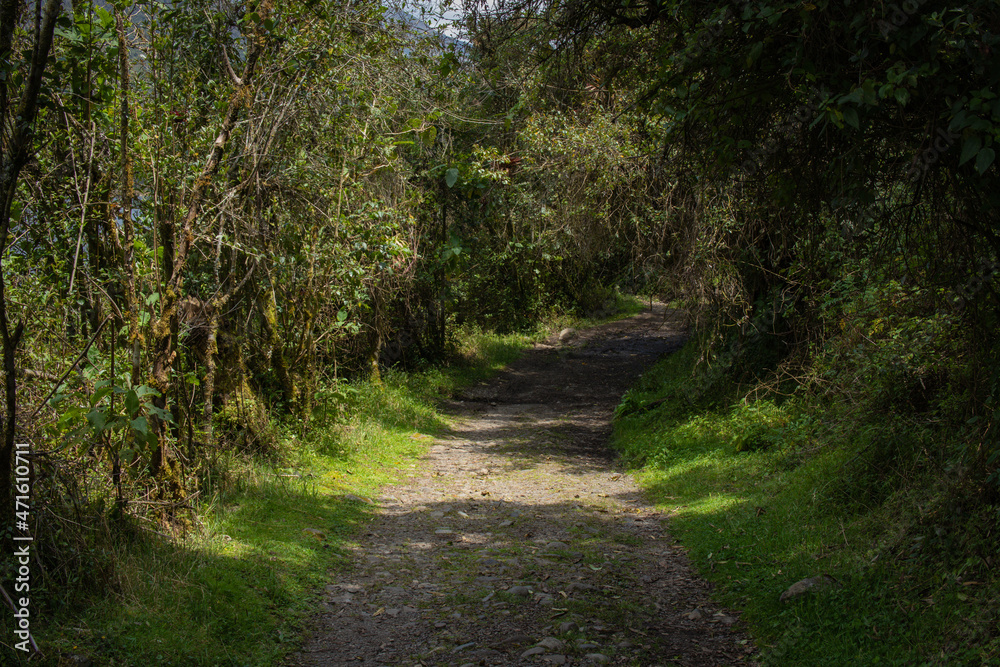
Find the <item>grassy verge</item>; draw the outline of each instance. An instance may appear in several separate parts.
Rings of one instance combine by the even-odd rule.
[[[640,482],[672,517],[672,531],[688,548],[697,570],[716,585],[720,601],[739,610],[761,648],[764,665],[962,665],[1000,664],[999,626],[1000,581],[982,543],[996,543],[996,508],[954,505],[960,490],[946,468],[907,463],[921,458],[900,453],[932,451],[937,437],[949,437],[890,422],[848,428],[849,416],[830,406],[822,410],[813,400],[740,402],[733,388],[708,396],[699,392],[693,371],[697,357],[694,344],[657,364],[621,402],[613,441],[627,461],[639,469]],[[786,602],[778,598],[793,582],[826,573],[841,584]],[[979,540],[978,551],[969,547],[972,538]]]
[[[198,509],[198,529],[181,541],[164,538],[138,527],[110,547],[117,585],[101,600],[83,599],[48,614],[32,625],[49,664],[77,664],[86,658],[96,665],[272,665],[300,645],[302,629],[332,571],[345,562],[345,546],[374,513],[368,497],[412,468],[433,437],[448,425],[434,405],[463,385],[486,378],[517,357],[532,338],[526,335],[497,336],[469,330],[460,340],[460,362],[411,374],[388,371],[378,386],[364,382],[340,384],[329,393],[309,428],[286,429],[280,464],[260,464],[235,456],[217,463],[222,478],[211,485],[215,490]]]
[[[609,297],[602,308],[587,314],[587,316],[575,321],[568,322],[566,326],[575,326],[588,327],[636,315],[651,307],[652,301],[638,295],[624,293],[616,290]]]

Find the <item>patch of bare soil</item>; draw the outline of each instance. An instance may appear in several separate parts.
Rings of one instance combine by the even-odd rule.
[[[473,388],[447,406],[454,418],[453,432],[435,442],[428,456],[404,484],[385,489],[377,518],[354,547],[353,565],[332,580],[310,639],[291,665],[453,666],[542,664],[730,665],[750,662],[754,646],[740,633],[737,615],[714,604],[707,584],[693,573],[683,551],[666,532],[665,518],[647,504],[632,478],[617,467],[608,445],[613,410],[624,390],[660,356],[677,348],[684,341],[682,324],[660,305],[648,313],[576,333],[569,341],[541,343],[494,380]]]

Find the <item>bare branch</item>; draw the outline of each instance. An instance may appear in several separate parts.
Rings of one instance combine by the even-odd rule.
[[[243,86],[243,80],[238,76],[236,74],[232,67],[225,45],[221,46],[224,65],[228,74],[233,82],[236,86]]]

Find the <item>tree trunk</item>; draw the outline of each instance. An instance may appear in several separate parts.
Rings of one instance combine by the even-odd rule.
[[[276,299],[273,284],[269,284],[263,297],[264,301],[260,304],[263,315],[263,325],[265,338],[270,349],[270,361],[276,372],[288,410],[293,408],[297,400],[297,393],[294,381],[289,372],[284,357],[284,346],[278,334],[277,309]]]
[[[246,100],[250,99],[249,87],[257,62],[263,51],[264,38],[260,33],[252,36],[242,76],[238,78],[219,132],[208,154],[205,166],[196,181],[188,201],[187,211],[178,234],[175,226],[172,264],[165,278],[166,285],[161,298],[163,312],[153,328],[152,354],[152,384],[160,393],[153,403],[164,409],[174,386],[171,375],[177,357],[176,340],[173,333],[176,325],[177,305],[183,294],[184,275],[189,253],[194,243],[195,224],[200,217],[205,198]],[[162,482],[160,494],[165,500],[180,501],[185,497],[180,462],[172,451],[168,425],[159,419],[153,419],[158,444],[151,460],[151,473]],[[262,22],[270,15],[271,2],[265,1],[256,10]],[[167,512],[163,518],[172,518]]]
[[[446,284],[446,277],[445,268],[438,259],[437,280],[437,287],[438,291],[435,316],[436,320],[436,346],[438,355],[443,355],[445,350],[446,332],[446,311],[445,306]],[[442,194],[440,236],[440,246],[437,252],[440,254],[446,246],[448,241],[447,214],[447,202],[448,192],[446,187],[442,184]]]
[[[205,348],[205,361],[206,371],[204,381],[204,403],[202,419],[202,429],[206,444],[210,446],[213,442],[213,408],[216,367],[216,358],[218,351],[217,337],[221,310],[228,301],[229,296],[221,294],[220,270],[222,241],[224,236],[226,216],[221,216],[214,250],[213,279],[214,296],[210,301],[208,311],[209,316],[207,342]]]
[[[217,304],[212,302],[213,308],[208,325],[208,334],[205,355],[205,361],[206,371],[203,385],[204,389],[203,425],[202,430],[207,445],[212,445],[214,436],[213,429],[213,407],[216,371],[216,358],[218,351],[217,337],[219,325],[219,312],[228,299],[223,299]]]
[[[380,321],[381,309],[380,297],[377,284],[371,287],[373,320],[372,326],[374,333],[374,338],[369,362],[370,378],[371,382],[376,385],[381,385],[381,378],[379,362],[382,346],[382,330]]]
[[[0,418],[0,426],[3,430],[3,440],[0,451],[0,521],[5,522],[12,517],[12,461],[16,430],[17,407],[15,355],[23,333],[23,322],[18,323],[12,333],[8,319],[3,261],[10,225],[10,211],[16,192],[19,173],[29,158],[33,144],[32,127],[36,113],[43,73],[52,43],[54,30],[61,3],[57,0],[47,0],[36,16],[34,47],[32,53],[29,73],[16,109],[11,108],[7,89],[9,77],[4,77],[0,84],[0,121],[10,130],[0,154],[0,238],[5,244],[0,250],[0,335],[2,339],[5,376],[5,413]],[[13,0],[3,0],[0,4],[0,52],[10,58],[14,31],[17,24],[20,3]]]
[[[125,238],[123,264],[125,275],[125,297],[128,321],[129,341],[131,349],[131,382],[134,387],[141,382],[141,362],[140,355],[142,338],[140,329],[135,280],[134,251],[135,232],[132,218],[133,178],[131,157],[128,150],[130,111],[129,103],[130,75],[128,56],[128,47],[125,37],[123,17],[120,10],[116,10],[116,28],[119,49],[120,81],[121,130],[120,148],[122,165],[121,200],[123,228]]]

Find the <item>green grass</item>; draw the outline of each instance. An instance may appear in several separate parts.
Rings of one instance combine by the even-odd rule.
[[[70,623],[68,618],[47,643],[51,650],[86,655],[103,665],[270,665],[298,645],[300,632],[329,571],[344,563],[343,546],[372,515],[372,506],[348,495],[364,498],[392,479],[425,449],[428,438],[414,426],[366,424],[353,431],[344,430],[336,448],[331,428],[315,435],[309,442],[285,442],[290,451],[285,466],[278,468],[244,465],[238,481],[201,508],[198,529],[184,540],[142,539],[120,547],[117,555],[121,591],[88,609]],[[421,426],[433,425],[433,420],[424,419]],[[420,405],[410,404],[419,413]]]
[[[637,295],[623,293],[615,290],[605,308],[577,321],[575,326],[591,326],[633,316],[649,309],[650,305],[649,301]]]
[[[693,343],[653,368],[622,401],[613,440],[625,459],[640,470],[639,481],[671,517],[671,531],[688,547],[696,568],[716,585],[721,601],[739,610],[762,649],[765,665],[839,665],[1000,664],[1000,642],[997,629],[1000,583],[995,573],[978,559],[945,558],[939,553],[912,546],[926,539],[928,514],[940,509],[941,487],[930,472],[895,459],[880,467],[874,453],[892,429],[890,424],[854,430],[835,428],[817,418],[826,414],[814,403],[760,401],[750,404],[737,400],[735,390],[711,396],[698,395],[692,373],[697,356]],[[792,582],[826,572],[843,582],[843,587],[786,604],[778,597]],[[967,530],[990,529],[983,513],[966,518]]]
[[[636,295],[623,293],[615,290],[608,298],[602,307],[582,315],[575,315],[568,313],[550,315],[547,319],[548,328],[558,330],[567,327],[576,327],[585,328],[633,316],[649,309],[650,303],[648,299]]]
[[[199,508],[196,530],[181,540],[163,538],[148,529],[135,531],[130,541],[122,537],[113,549],[118,590],[81,602],[32,627],[51,665],[77,654],[101,665],[272,665],[300,646],[303,628],[331,574],[346,563],[345,547],[373,515],[373,506],[363,500],[411,469],[431,441],[448,426],[447,418],[436,409],[437,402],[467,384],[485,379],[516,358],[533,337],[526,335],[500,336],[469,330],[461,335],[457,357],[448,365],[410,374],[387,370],[378,386],[367,382],[343,383],[322,394],[323,403],[310,424],[285,427],[279,464],[264,465],[233,456],[218,463],[222,480]]]

